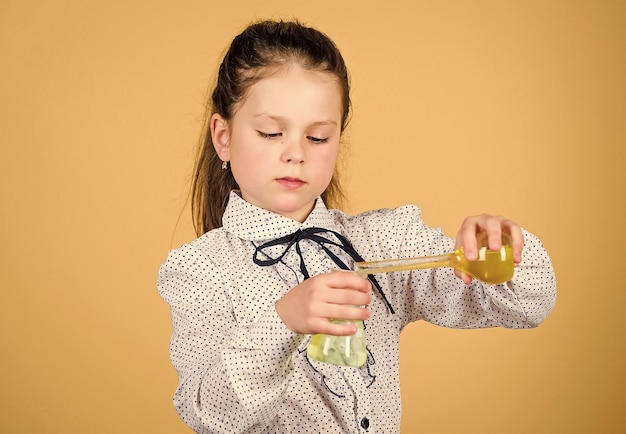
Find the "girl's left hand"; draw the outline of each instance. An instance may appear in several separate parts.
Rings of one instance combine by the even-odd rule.
[[[509,234],[511,238],[514,261],[515,267],[521,262],[524,239],[520,226],[514,222],[502,216],[494,216],[486,214],[465,218],[457,234],[455,248],[463,247],[466,258],[470,261],[477,260],[477,239],[476,235],[481,232],[486,232],[488,236],[488,247],[492,250],[499,250],[502,245],[501,235],[503,232]],[[456,270],[455,274],[467,284],[471,283],[472,277]]]

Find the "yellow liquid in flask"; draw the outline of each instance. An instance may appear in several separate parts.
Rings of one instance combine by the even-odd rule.
[[[365,262],[356,262],[354,268],[356,273],[363,276],[370,274],[442,267],[452,267],[483,282],[491,284],[499,284],[504,283],[512,279],[514,272],[514,262],[510,236],[502,233],[502,247],[498,250],[490,250],[487,245],[487,236],[484,232],[477,235],[478,258],[473,261],[468,261],[465,256],[462,247],[451,253],[442,255],[400,259],[395,259]]]

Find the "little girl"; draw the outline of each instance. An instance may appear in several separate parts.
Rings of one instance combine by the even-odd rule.
[[[326,35],[295,22],[266,22],[253,23],[234,39],[221,64],[211,101],[193,183],[193,214],[199,238],[171,252],[159,271],[158,290],[170,306],[173,324],[170,353],[180,381],[173,403],[182,419],[198,433],[399,433],[401,414],[399,378],[399,334],[409,322],[423,320],[446,327],[463,328],[493,327],[526,328],[538,326],[555,304],[555,278],[549,257],[538,239],[507,218],[484,215],[465,218],[455,240],[424,224],[416,206],[377,210],[350,217],[337,209],[342,195],[334,168],[341,140],[350,112],[348,73],[340,52]],[[484,284],[449,268],[379,274],[371,281],[344,270],[351,269],[355,260],[372,260],[442,254],[462,246],[469,260],[477,258],[477,236],[486,231],[490,249],[500,249],[502,232],[511,236],[516,270],[512,281],[499,285]],[[322,363],[308,358],[306,348],[312,334],[352,336],[357,327],[332,323],[329,318],[365,321],[368,357],[366,364],[358,369]]]

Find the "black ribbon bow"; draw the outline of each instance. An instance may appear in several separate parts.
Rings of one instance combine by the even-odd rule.
[[[345,237],[337,232],[327,229],[315,227],[300,229],[294,233],[276,239],[257,246],[253,258],[254,263],[261,266],[271,266],[281,261],[294,244],[300,260],[300,270],[306,280],[310,277],[305,265],[299,242],[306,239],[316,243],[324,250],[337,266],[344,270],[351,270],[348,266],[334,253],[325,245],[330,244],[340,248],[353,258],[357,262],[362,262],[364,260]],[[392,314],[396,312],[387,299],[380,285],[372,274],[367,277],[377,289]],[[282,253],[276,258],[272,258],[263,250],[267,248],[285,244],[286,246]],[[330,233],[334,235],[339,242],[336,242],[319,235],[321,233]],[[259,259],[259,253],[262,253],[270,259]]]

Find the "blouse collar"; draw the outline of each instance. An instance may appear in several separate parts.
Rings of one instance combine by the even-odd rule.
[[[301,229],[316,227],[338,231],[338,227],[320,196],[316,201],[313,209],[306,220],[302,223],[256,206],[244,200],[237,191],[233,190],[230,194],[228,203],[223,218],[223,228],[239,238],[252,241],[275,239],[291,234]]]

